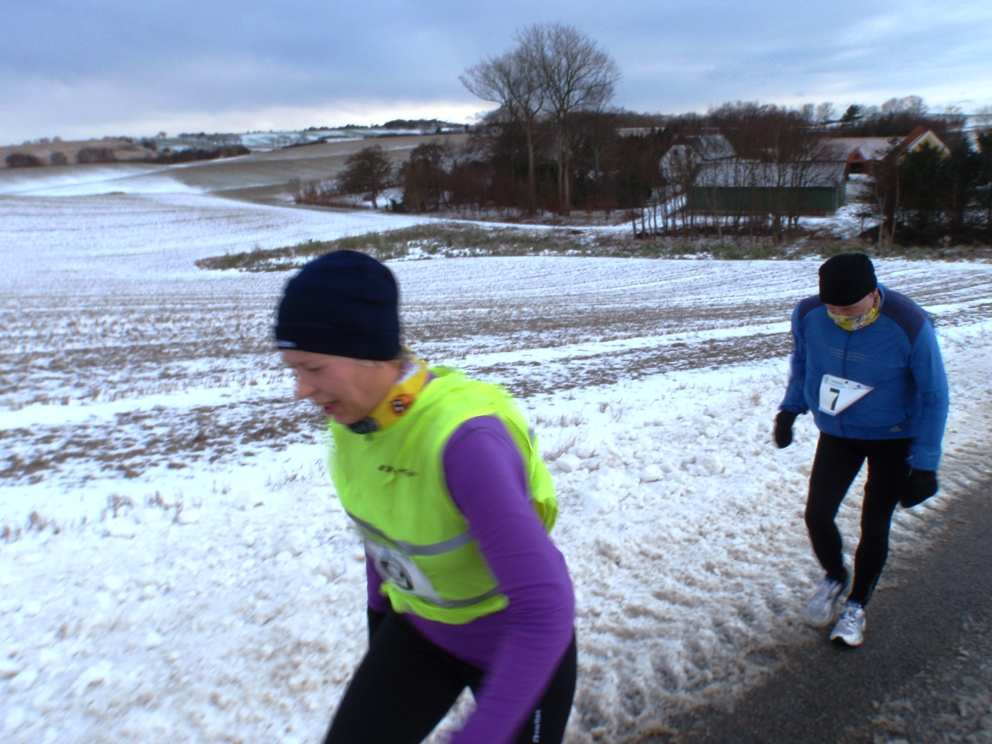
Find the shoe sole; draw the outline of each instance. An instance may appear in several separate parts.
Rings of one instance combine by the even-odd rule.
[[[850,642],[839,636],[831,637],[831,641],[836,645],[854,648],[858,647],[863,644],[864,639],[863,638],[855,642]]]

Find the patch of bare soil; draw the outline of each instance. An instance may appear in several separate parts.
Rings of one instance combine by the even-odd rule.
[[[791,341],[787,333],[774,336],[759,336],[692,343],[678,342],[658,349],[629,351],[581,357],[568,357],[554,363],[536,362],[492,365],[468,369],[476,376],[499,381],[517,396],[522,398],[599,385],[612,385],[625,380],[636,380],[661,373],[704,368],[714,368],[756,361],[786,354],[791,350]]]
[[[344,169],[347,158],[370,144],[368,140],[352,139],[263,152],[254,152],[248,156],[222,161],[213,161],[172,173],[173,177],[189,186],[204,189],[228,198],[264,204],[288,204],[289,184],[293,181],[331,181]],[[375,141],[396,164],[405,160],[411,149],[438,136],[412,136],[385,137]],[[449,134],[443,136],[447,142],[457,145],[464,141],[467,135]]]
[[[289,376],[271,347],[271,309],[281,276],[248,279],[240,275],[218,280],[220,285],[177,287],[174,293],[117,292],[72,303],[53,303],[48,296],[26,295],[0,313],[9,346],[0,355],[0,406],[11,412],[31,408],[30,422],[0,431],[0,482],[27,483],[50,479],[74,483],[109,470],[132,478],[152,468],[200,466],[312,440],[322,423],[308,404],[289,401]],[[717,292],[705,282],[727,282],[721,271],[708,278],[696,272],[649,274],[641,282],[589,273],[554,284],[559,289],[548,294],[528,270],[505,285],[473,285],[471,289],[446,287],[443,277],[449,262],[434,262],[435,283],[404,311],[407,341],[415,354],[434,363],[453,363],[474,376],[504,384],[520,398],[639,379],[667,372],[716,368],[787,356],[792,346],[788,332],[767,333],[769,324],[783,324],[792,308],[787,292],[776,289],[787,273],[771,273],[762,281],[768,296],[757,300],[729,285]],[[924,304],[955,302],[988,295],[985,272],[953,272],[915,279],[911,294]],[[989,318],[992,305],[964,303],[958,311],[942,313],[938,328]],[[85,419],[68,415],[64,424],[49,425],[80,406],[109,404]],[[191,402],[157,407],[147,399],[156,395],[180,396],[189,393]],[[195,397],[210,390],[208,405]]]
[[[43,166],[65,166],[76,165],[79,151],[86,149],[97,151],[103,150],[112,153],[113,162],[141,161],[149,159],[154,153],[129,139],[119,138],[103,138],[78,141],[62,141],[43,143],[30,143],[0,147],[0,168],[7,167],[7,156],[14,154],[24,154],[38,159]]]

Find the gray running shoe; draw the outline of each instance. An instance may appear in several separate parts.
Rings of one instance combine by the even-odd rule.
[[[824,577],[817,590],[807,605],[806,612],[809,623],[814,627],[825,627],[835,619],[838,613],[838,609],[841,602],[845,584],[832,579],[828,577]]]
[[[866,614],[864,609],[859,603],[849,600],[845,604],[840,618],[830,634],[830,641],[839,640],[848,646],[856,647],[863,643],[866,624]]]

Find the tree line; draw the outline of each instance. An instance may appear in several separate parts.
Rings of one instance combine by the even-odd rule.
[[[876,206],[882,221],[874,237],[881,242],[917,245],[964,244],[981,242],[992,244],[992,128],[974,133],[974,142],[961,138],[946,155],[934,147],[925,146],[897,158],[887,159],[879,163],[874,174]]]
[[[388,200],[390,209],[413,212],[449,211],[477,216],[530,216],[541,213],[568,215],[574,210],[610,214],[619,209],[631,217],[637,234],[714,234],[719,237],[788,239],[798,230],[800,217],[809,210],[802,191],[822,180],[823,164],[838,162],[823,139],[841,137],[889,137],[895,143],[922,123],[952,149],[949,157],[922,149],[877,165],[865,214],[882,223],[875,236],[882,240],[923,243],[989,240],[992,223],[989,127],[970,139],[964,132],[964,117],[954,112],[934,116],[917,96],[889,100],[880,107],[852,104],[839,116],[830,103],[793,108],[752,102],[727,103],[704,114],[673,115],[641,114],[610,107],[621,73],[612,58],[591,39],[566,24],[533,25],[519,33],[511,49],[468,68],[460,79],[470,92],[499,106],[470,132],[467,143],[457,148],[441,138],[419,145],[398,167],[377,144],[351,155],[335,183],[293,185],[297,201],[335,204],[342,194],[362,194],[376,206],[386,190],[399,188],[401,197]],[[718,167],[690,156],[662,158],[678,140],[716,132],[727,140],[734,156]],[[719,190],[700,188],[704,172],[711,183],[762,196],[717,204],[711,195]]]

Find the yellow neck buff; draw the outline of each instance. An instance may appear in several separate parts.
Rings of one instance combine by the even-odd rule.
[[[386,429],[400,419],[411,406],[428,381],[430,372],[427,363],[418,359],[410,359],[404,363],[400,378],[390,389],[384,398],[366,418],[348,426],[354,433],[365,434]]]
[[[880,311],[881,299],[881,293],[876,293],[875,300],[873,305],[865,314],[858,316],[845,316],[837,315],[828,310],[828,315],[837,325],[846,330],[852,332],[870,325],[878,319]]]

